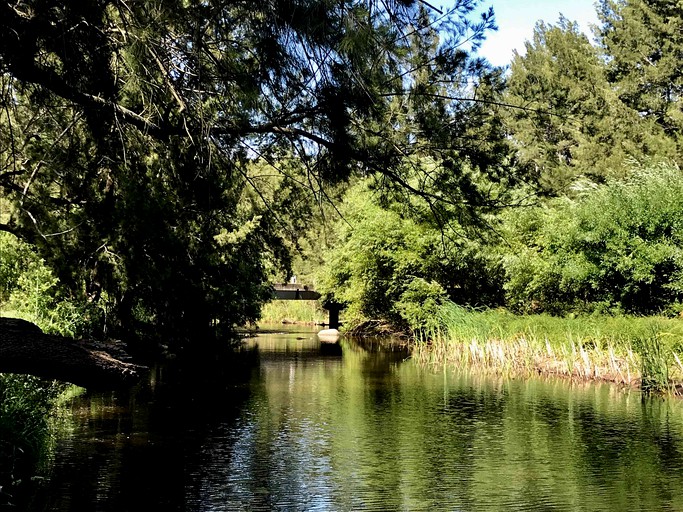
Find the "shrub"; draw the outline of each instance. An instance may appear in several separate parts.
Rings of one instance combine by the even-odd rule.
[[[59,398],[66,389],[72,386],[54,381],[46,381],[32,376],[20,375],[0,374],[0,485],[3,491],[3,497],[11,496],[13,502],[18,498],[17,494],[25,494],[29,491],[28,481],[40,471],[52,447],[55,425],[55,409]]]
[[[37,263],[39,260],[28,244],[23,243],[10,233],[4,232],[0,232],[0,305],[9,299],[11,292],[17,288],[20,278],[29,265]]]
[[[453,226],[441,230],[425,222],[420,222],[408,214],[406,205],[396,202],[380,207],[373,192],[362,182],[350,190],[343,205],[343,220],[336,225],[340,243],[325,255],[325,263],[316,280],[316,289],[347,306],[345,318],[353,322],[368,318],[383,320],[402,328],[423,329],[434,324],[438,305],[447,297],[457,302],[467,304],[502,298],[502,269],[493,255],[486,252],[478,242],[465,239]]]
[[[416,331],[433,331],[439,327],[439,313],[443,303],[446,299],[447,295],[442,286],[434,281],[427,281],[422,278],[417,278],[410,281],[406,287],[400,298],[394,307],[401,317],[411,330]]]
[[[86,333],[91,326],[101,323],[102,310],[97,306],[86,302],[73,300],[68,297],[50,268],[37,256],[30,246],[8,233],[0,233],[0,308],[11,315],[23,318],[36,324],[46,332],[59,333],[66,336],[80,336]]]
[[[504,259],[507,281],[505,286],[509,303],[513,308],[526,312],[541,310],[556,313],[572,310],[585,310],[647,314],[658,312],[683,299],[683,175],[677,167],[661,165],[634,171],[627,181],[610,183],[587,192],[576,200],[560,199],[543,208],[537,208],[517,218],[506,217],[506,230],[513,243],[513,249],[508,251]]]

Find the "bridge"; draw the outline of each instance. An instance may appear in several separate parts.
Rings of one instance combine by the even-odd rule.
[[[275,299],[284,300],[320,300],[321,294],[308,285],[295,283],[276,283],[272,285]],[[329,312],[329,320],[328,324],[330,329],[338,329],[340,325],[339,318],[339,313],[343,306],[335,302],[327,301],[321,306]]]
[[[272,285],[275,293],[275,298],[281,300],[316,300],[320,299],[321,295],[320,293],[312,289],[309,285],[286,283],[285,284],[280,283]]]

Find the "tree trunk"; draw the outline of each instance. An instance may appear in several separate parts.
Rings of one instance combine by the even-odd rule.
[[[133,384],[146,373],[146,367],[122,361],[104,351],[93,348],[92,344],[84,341],[78,341],[58,335],[45,334],[35,325],[24,320],[9,318],[0,318],[0,373],[10,373],[29,374],[45,378],[59,380],[90,388],[109,389]]]

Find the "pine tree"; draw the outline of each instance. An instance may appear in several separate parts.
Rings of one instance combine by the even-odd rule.
[[[518,150],[518,156],[522,165],[530,165],[537,174],[543,187],[551,193],[567,192],[570,185],[581,175],[598,182],[611,178],[623,176],[628,162],[652,157],[669,158],[676,154],[675,144],[653,120],[642,116],[619,96],[619,86],[612,82],[607,61],[599,48],[591,44],[587,36],[581,33],[577,24],[561,17],[557,25],[537,24],[532,41],[526,43],[525,55],[514,55],[504,103],[514,106],[507,111],[506,123]]]
[[[681,96],[683,92],[683,70],[680,63],[683,59],[683,3],[679,0],[656,0],[652,1],[636,0],[601,0],[598,11],[602,26],[599,32],[600,41],[606,56],[608,78],[622,101],[641,116],[654,122],[663,129],[666,135],[677,143],[680,152],[682,141],[683,115]]]
[[[106,304],[108,327],[127,331],[142,322],[155,332],[183,338],[214,323],[227,328],[253,320],[268,294],[268,277],[278,261],[286,266],[298,219],[305,214],[301,197],[313,204],[325,197],[325,187],[361,175],[377,173],[430,199],[458,204],[481,200],[455,173],[465,160],[487,170],[487,153],[465,138],[478,125],[476,104],[461,96],[437,95],[406,77],[423,73],[420,84],[434,83],[447,75],[484,82],[488,69],[457,48],[465,37],[476,43],[493,24],[492,12],[485,12],[478,22],[468,21],[478,1],[459,1],[451,12],[437,18],[416,1],[330,1],[202,2],[193,0],[154,2],[27,0],[0,4],[0,84],[3,98],[0,113],[0,188],[11,206],[0,219],[0,228],[33,243],[75,299]],[[418,153],[448,162],[456,178],[443,190],[411,185],[409,160]],[[263,193],[252,172],[260,165],[285,178],[277,182],[282,194]],[[435,29],[446,36],[418,55],[410,49],[412,38]],[[400,126],[415,113],[411,129]]]

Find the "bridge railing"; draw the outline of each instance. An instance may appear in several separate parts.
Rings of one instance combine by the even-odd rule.
[[[314,290],[309,285],[289,283],[277,283],[272,285],[274,292],[275,298],[281,300],[318,300],[321,296],[321,294]]]

